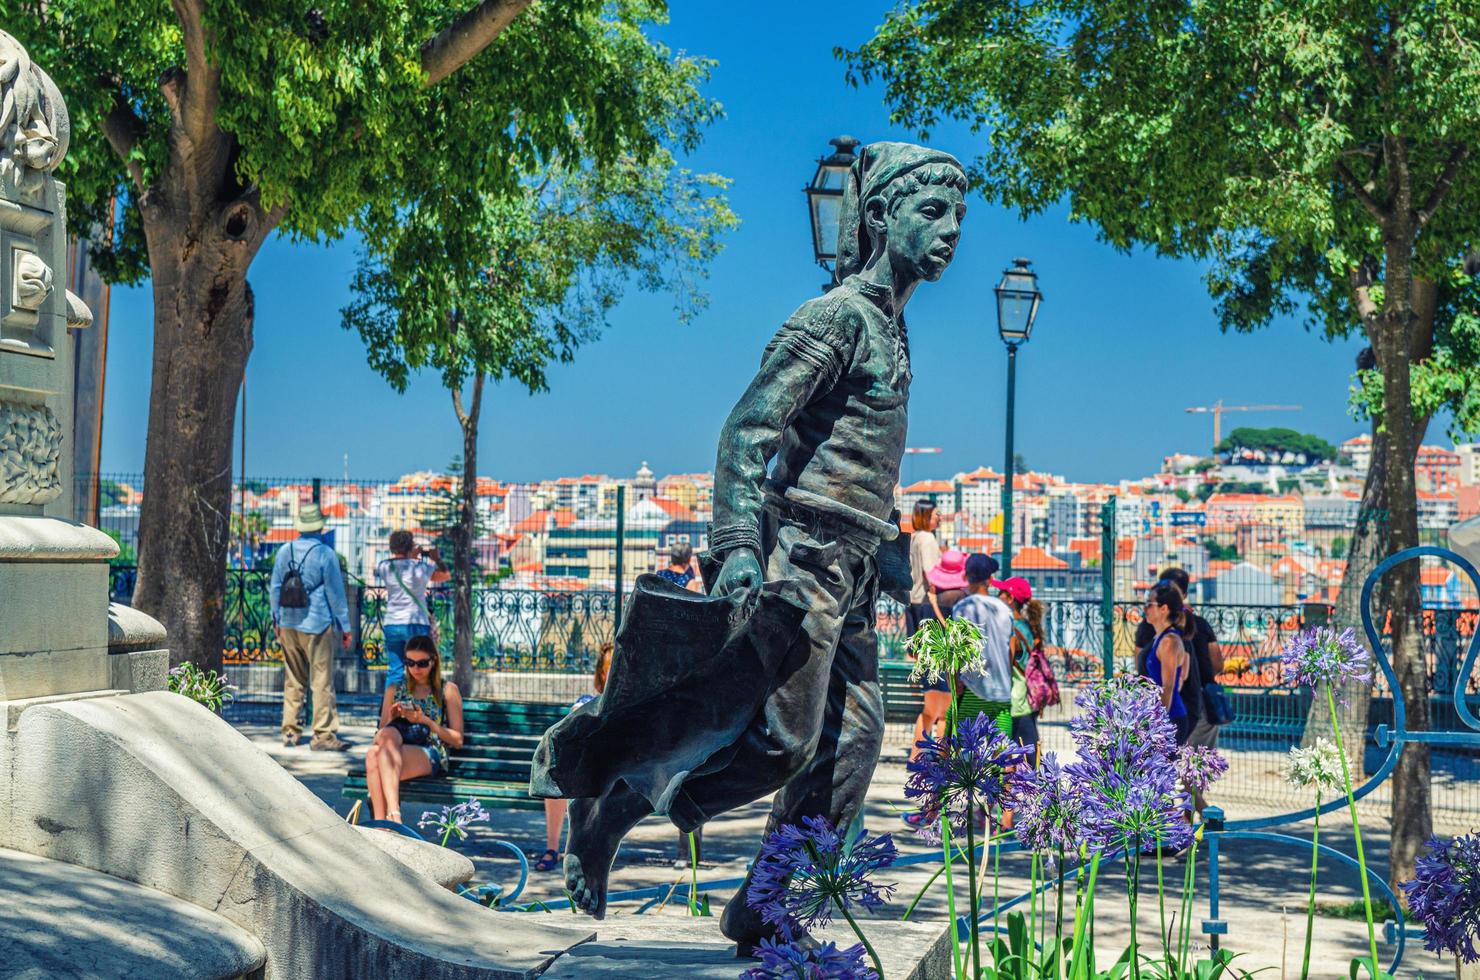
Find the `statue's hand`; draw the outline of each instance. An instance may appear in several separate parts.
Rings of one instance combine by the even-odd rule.
[[[755,553],[745,547],[739,547],[730,553],[725,560],[713,590],[714,595],[722,596],[741,588],[754,588],[760,586],[763,580],[761,567]]]

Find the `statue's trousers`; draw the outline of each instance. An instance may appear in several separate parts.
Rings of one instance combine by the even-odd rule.
[[[532,769],[531,794],[549,797],[600,796],[621,779],[684,830],[779,789],[772,823],[820,814],[846,826],[861,805],[879,754],[883,721],[873,626],[877,587],[873,552],[878,540],[802,508],[770,506],[762,523],[766,586],[719,598],[686,592],[655,576],[640,577],[623,621],[605,693],[552,727],[541,740]]]

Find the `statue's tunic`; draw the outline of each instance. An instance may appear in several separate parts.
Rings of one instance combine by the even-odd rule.
[[[721,556],[739,545],[761,552],[758,527],[766,495],[790,495],[884,539],[897,533],[888,521],[894,506],[893,493],[905,444],[910,367],[905,325],[889,311],[887,291],[854,275],[825,295],[802,305],[768,344],[758,373],[728,419],[721,435],[717,460],[711,552]],[[774,456],[775,464],[767,481],[767,465]]]

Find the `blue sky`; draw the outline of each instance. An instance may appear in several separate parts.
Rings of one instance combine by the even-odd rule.
[[[943,447],[943,454],[906,461],[904,478],[912,480],[1002,461],[1005,354],[996,332],[992,287],[1014,255],[1032,258],[1045,296],[1033,338],[1019,356],[1017,447],[1031,466],[1082,480],[1112,481],[1154,470],[1168,451],[1205,451],[1211,441],[1211,418],[1183,412],[1192,405],[1274,403],[1303,404],[1302,413],[1228,414],[1224,425],[1288,425],[1338,442],[1365,429],[1345,413],[1356,342],[1331,344],[1287,321],[1251,337],[1220,334],[1195,264],[1115,252],[1059,209],[1026,221],[972,196],[956,260],[940,283],[922,285],[909,307],[914,376],[909,445]],[[727,110],[688,165],[732,177],[731,203],[744,222],[712,268],[709,310],[688,325],[677,323],[670,298],[633,293],[612,315],[605,336],[550,373],[551,391],[534,397],[510,385],[486,394],[479,470],[502,479],[526,480],[587,472],[630,474],[645,459],[659,473],[710,469],[719,427],[756,366],[766,339],[825,278],[812,262],[802,187],[831,136],[844,132],[864,140],[914,138],[891,124],[879,88],[850,89],[831,48],[862,43],[890,5],[879,1],[787,6],[781,17],[717,4],[677,0],[664,42],[720,62],[708,90]],[[247,470],[252,476],[339,477],[345,466],[360,478],[389,478],[414,469],[443,469],[461,443],[448,396],[430,374],[399,396],[367,367],[359,338],[338,326],[356,256],[353,240],[318,246],[269,241],[249,274],[257,299],[256,344],[248,369]],[[142,471],[151,357],[151,298],[148,287],[113,291],[102,466],[106,471]],[[941,129],[930,142],[966,158],[981,142],[963,130]]]

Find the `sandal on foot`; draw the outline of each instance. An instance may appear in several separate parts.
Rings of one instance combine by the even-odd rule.
[[[534,865],[534,870],[541,872],[549,872],[555,870],[561,863],[559,852],[553,849],[546,849]]]

